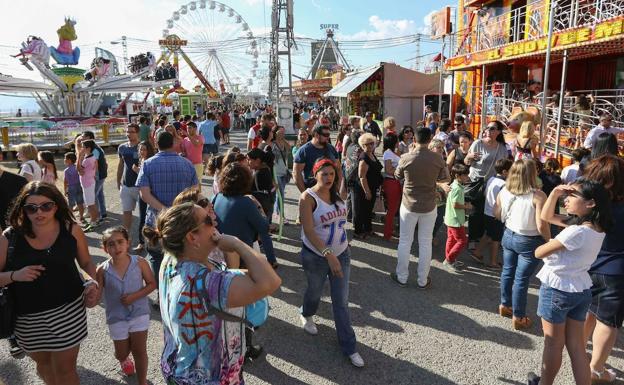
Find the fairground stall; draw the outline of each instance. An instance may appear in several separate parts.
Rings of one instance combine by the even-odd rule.
[[[327,93],[325,97],[337,98],[342,112],[352,115],[363,116],[365,112],[370,111],[374,113],[376,119],[381,120],[388,116],[394,116],[398,125],[413,124],[422,119],[424,108],[424,95],[437,93],[440,87],[438,74],[425,74],[402,67],[395,64],[382,62],[378,65],[348,74],[345,78]]]
[[[547,127],[540,131],[541,144],[546,156],[568,154],[573,148],[581,144],[587,129],[597,123],[597,117],[605,111],[614,115],[614,126],[624,126],[624,0],[494,0],[458,0],[457,31],[452,36],[452,55],[446,62],[446,69],[454,71],[455,83],[453,107],[455,113],[464,113],[469,117],[472,130],[476,135],[489,119],[498,118],[508,121],[511,131],[516,131],[522,121],[531,119],[539,127]]]

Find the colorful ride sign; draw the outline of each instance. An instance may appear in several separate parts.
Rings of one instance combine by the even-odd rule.
[[[531,40],[525,40],[490,49],[450,58],[446,61],[445,65],[447,70],[459,70],[486,64],[545,53],[548,43],[547,37]],[[552,51],[558,51],[581,47],[587,45],[619,39],[624,39],[624,17],[619,17],[616,19],[589,26],[557,32],[552,36]]]

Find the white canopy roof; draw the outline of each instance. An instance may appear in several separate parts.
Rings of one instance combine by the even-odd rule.
[[[38,92],[53,91],[57,90],[57,87],[53,85],[28,79],[16,78],[4,75],[0,75],[0,91],[4,92],[17,93],[25,93]]]
[[[361,84],[367,80],[373,73],[378,70],[381,66],[377,65],[357,72],[351,73],[340,82],[323,96],[328,97],[347,97],[347,95]]]

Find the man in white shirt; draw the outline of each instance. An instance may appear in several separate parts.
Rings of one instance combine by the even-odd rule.
[[[616,135],[620,133],[624,133],[624,128],[611,127],[613,117],[607,113],[600,116],[600,124],[598,125],[589,132],[583,144],[585,148],[591,149],[595,143],[598,137],[601,133],[606,132]]]

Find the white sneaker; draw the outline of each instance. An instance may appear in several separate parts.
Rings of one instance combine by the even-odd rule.
[[[313,320],[313,316],[305,317],[302,315],[300,315],[300,320],[303,327],[304,331],[311,335],[317,335],[318,331],[316,325]]]
[[[360,355],[360,354],[356,352],[349,356],[349,358],[352,364],[356,367],[363,367],[365,363],[364,362],[364,361]]]

